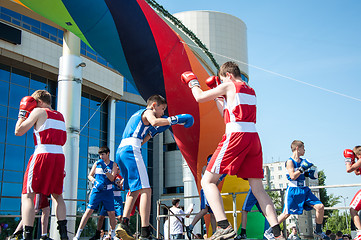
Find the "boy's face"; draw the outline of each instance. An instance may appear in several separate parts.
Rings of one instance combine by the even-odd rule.
[[[163,116],[165,111],[167,107],[167,105],[166,104],[162,104],[158,105],[157,103],[154,103],[153,107],[153,111],[154,111],[156,117],[159,118]]]
[[[107,153],[101,152],[103,153],[99,153],[99,155],[100,159],[104,160],[104,161],[109,159],[109,153]]]
[[[305,153],[305,149],[303,144],[301,147],[300,145],[297,149],[298,153],[299,156],[303,156]]]

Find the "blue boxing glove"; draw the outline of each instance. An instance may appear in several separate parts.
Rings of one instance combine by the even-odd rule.
[[[174,124],[184,125],[185,128],[188,128],[192,126],[194,122],[194,118],[189,114],[181,114],[179,115],[168,117],[168,122],[169,120],[170,125],[176,125]]]
[[[311,179],[315,179],[313,180],[318,179],[318,174],[315,170],[311,169],[305,172],[305,176],[310,178]]]
[[[100,165],[104,172],[105,173],[111,173],[112,171],[112,169],[108,166],[106,165],[104,161],[100,159],[100,161],[99,159],[96,163],[96,165]]]
[[[105,186],[105,184],[103,183],[99,183],[98,181],[94,181],[94,186],[93,187],[99,191],[104,190]]]
[[[306,172],[305,171],[313,166],[313,163],[309,162],[307,159],[303,159],[303,161],[302,161],[299,169],[298,170],[302,173]]]

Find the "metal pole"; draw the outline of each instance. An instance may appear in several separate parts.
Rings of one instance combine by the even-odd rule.
[[[156,222],[157,220],[157,226],[156,224],[157,228],[157,236],[156,234],[157,239],[160,239],[160,229],[159,231],[160,227],[160,216],[159,218],[160,212],[160,200],[157,200],[157,217]]]
[[[64,180],[64,190],[63,197],[66,199],[77,199],[78,181],[79,151],[80,114],[81,104],[82,73],[82,69],[85,65],[80,56],[80,39],[69,31],[64,31],[63,50],[63,54],[60,58],[59,63],[58,90],[58,103],[57,110],[63,114],[65,121],[67,133],[67,141],[63,148],[65,156],[65,166],[66,176]],[[66,204],[66,212],[67,216],[72,215],[76,215],[77,209],[77,201],[68,201]],[[60,238],[56,228],[57,228],[56,218],[52,216],[51,220],[50,237],[55,240]],[[68,217],[68,231],[74,234],[76,217]],[[55,208],[53,203],[52,211],[52,215],[55,215]],[[69,235],[70,238],[74,237]]]
[[[237,232],[238,227],[237,222],[237,210],[236,199],[237,195],[233,193],[232,194],[233,210],[233,214],[234,228]]]

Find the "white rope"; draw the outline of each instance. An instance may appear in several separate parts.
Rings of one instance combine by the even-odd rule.
[[[96,109],[92,115],[84,125],[79,132],[79,136],[82,131],[94,116],[99,110],[100,108],[110,95],[112,92],[113,91],[110,91],[106,98],[102,101],[98,108]]]
[[[240,63],[256,69],[278,76],[294,81],[299,83],[313,87],[324,91],[332,93],[348,98],[361,102],[361,99],[344,94],[339,92],[321,87],[320,87],[316,85],[305,82],[279,73],[272,71],[253,65],[243,62],[239,60],[228,57],[224,55],[219,54],[215,52],[209,51],[210,52],[215,55],[217,55],[221,57],[223,57],[232,61]],[[198,48],[202,50],[201,48],[195,45],[189,44],[183,41],[181,41],[182,43],[192,47]]]

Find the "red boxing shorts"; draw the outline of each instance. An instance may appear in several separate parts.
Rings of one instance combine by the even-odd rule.
[[[34,154],[30,157],[24,177],[22,193],[24,194],[29,193],[41,193],[47,196],[51,194],[56,194],[60,195],[63,191],[64,170],[65,162],[65,158],[64,154],[46,153],[42,153],[38,154]]]
[[[356,210],[357,211],[361,210],[361,190],[359,190],[355,195],[352,200],[350,204],[350,207]]]
[[[34,200],[34,206],[35,210],[39,210],[50,206],[48,197],[46,195],[39,193],[40,194],[36,194]]]
[[[219,174],[237,175],[237,176],[245,179],[252,178],[263,178],[264,176],[262,166],[263,162],[262,155],[262,149],[259,137],[257,132],[233,132],[222,135],[223,137],[211,159],[207,167],[207,171]]]

